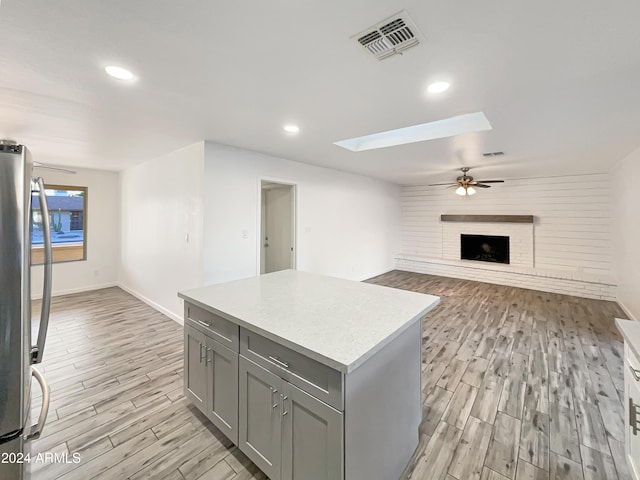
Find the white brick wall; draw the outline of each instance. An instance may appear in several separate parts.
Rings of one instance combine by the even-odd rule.
[[[472,197],[459,197],[449,189],[419,185],[403,186],[401,195],[402,209],[402,251],[396,258],[396,269],[475,280],[592,298],[615,300],[617,283],[612,277],[612,226],[609,177],[606,173],[572,176],[507,180],[504,184],[494,184],[491,189],[481,190]],[[460,233],[475,234],[506,235],[510,237],[511,265],[499,265],[460,261]],[[535,224],[440,222],[440,214],[522,214],[535,216]]]

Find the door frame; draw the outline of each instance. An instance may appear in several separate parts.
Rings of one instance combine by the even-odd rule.
[[[292,230],[292,237],[293,249],[291,261],[292,265],[292,269],[297,270],[297,241],[298,237],[297,232],[297,200],[298,186],[296,182],[292,180],[268,176],[257,176],[257,210],[256,237],[257,241],[256,246],[256,276],[261,275],[262,239],[262,182],[274,183],[291,186],[292,198],[291,218]]]

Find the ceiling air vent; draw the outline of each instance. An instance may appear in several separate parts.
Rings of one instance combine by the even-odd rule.
[[[418,29],[408,15],[405,10],[388,18],[352,37],[355,40],[370,53],[380,60],[401,52],[420,43],[421,40]]]

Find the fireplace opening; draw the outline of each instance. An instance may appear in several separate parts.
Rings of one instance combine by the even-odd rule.
[[[461,234],[461,259],[481,261],[488,262],[510,264],[509,245],[509,236],[469,235],[465,234]]]

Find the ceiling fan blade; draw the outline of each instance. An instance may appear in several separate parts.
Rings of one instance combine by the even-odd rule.
[[[504,180],[480,180],[477,182],[486,183],[504,183]]]
[[[446,183],[430,184],[427,186],[450,186],[452,185],[451,182],[444,182]]]
[[[447,186],[446,188],[450,188],[459,187],[460,185],[456,183],[457,184],[452,184]]]
[[[480,183],[476,183],[478,184],[473,185],[474,187],[487,188],[491,188],[491,186],[489,185],[485,185]]]

